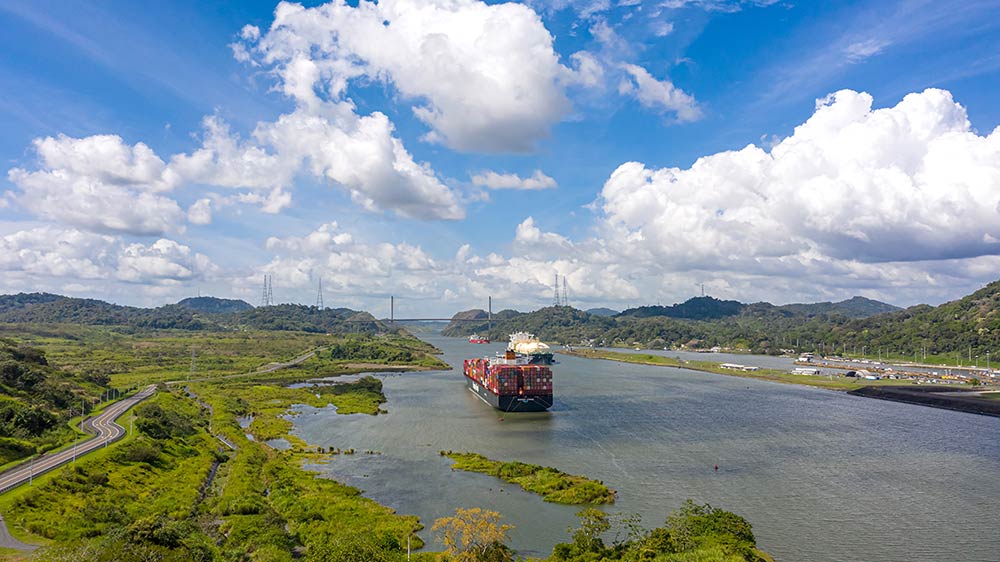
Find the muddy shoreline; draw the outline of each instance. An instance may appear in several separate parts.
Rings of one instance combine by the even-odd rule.
[[[1000,417],[1000,400],[994,400],[982,397],[979,392],[960,389],[949,389],[922,387],[868,386],[847,392],[852,395],[940,408],[963,412],[996,417]]]

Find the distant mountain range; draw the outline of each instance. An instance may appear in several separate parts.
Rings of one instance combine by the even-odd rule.
[[[93,299],[80,299],[45,293],[22,293],[14,295],[0,295],[0,323],[54,323],[127,326],[152,329],[219,330],[246,328],[269,330],[286,330],[339,333],[352,332],[387,332],[395,330],[366,313],[345,308],[321,309],[311,306],[288,304],[254,308],[246,301],[205,297],[184,299],[178,303],[151,309],[117,305]]]
[[[786,313],[797,316],[810,317],[835,314],[850,318],[862,318],[899,310],[899,307],[858,296],[835,303],[826,302],[807,304],[791,304],[778,306],[767,303],[744,304],[733,300],[721,300],[710,297],[696,297],[672,306],[644,306],[625,310],[618,316],[628,316],[640,318],[659,316],[696,320],[710,320],[736,316],[749,311],[760,313],[770,310],[779,313]]]
[[[619,312],[615,310],[608,308],[593,308],[585,310],[589,314],[599,316],[615,316],[619,314]]]
[[[984,365],[987,351],[1000,353],[1000,284],[999,280],[966,297],[938,306],[919,305],[905,309],[862,297],[856,297],[842,301],[777,306],[769,303],[743,303],[700,296],[673,306],[645,306],[628,309],[614,316],[600,315],[563,306],[546,308],[527,313],[508,311],[494,316],[490,339],[502,340],[510,333],[523,330],[530,331],[547,341],[561,343],[591,342],[598,345],[635,344],[653,348],[682,346],[699,350],[718,346],[767,353],[780,353],[782,349],[826,351],[843,350],[873,356],[879,353],[901,357],[959,353],[963,362],[975,362],[976,355]],[[474,332],[486,334],[485,312],[473,310],[462,313],[468,318],[481,318],[482,322],[452,322],[444,331],[444,335],[461,336]]]
[[[177,306],[188,308],[194,311],[208,313],[216,314],[237,313],[255,308],[244,300],[229,299],[225,299],[213,297],[193,297],[191,298],[186,298],[178,302]]]

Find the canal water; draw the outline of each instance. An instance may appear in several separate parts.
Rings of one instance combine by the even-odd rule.
[[[688,498],[737,512],[752,522],[760,546],[781,561],[841,562],[998,561],[1000,537],[996,530],[1000,513],[1000,419],[851,396],[836,392],[670,368],[630,365],[560,356],[554,367],[556,402],[550,413],[501,415],[466,390],[460,364],[464,358],[493,353],[503,345],[472,345],[463,340],[426,335],[455,371],[383,375],[389,415],[337,415],[333,408],[300,407],[293,432],[314,445],[379,451],[378,455],[340,456],[313,469],[363,490],[365,495],[402,513],[417,514],[428,528],[436,518],[452,514],[456,506],[496,509],[513,525],[512,544],[523,555],[548,555],[554,543],[568,540],[577,507],[551,504],[491,476],[450,470],[450,461],[437,455],[439,450],[474,451],[492,458],[547,465],[601,480],[618,491],[618,501],[609,510],[640,514],[647,526],[661,525],[667,514]]]

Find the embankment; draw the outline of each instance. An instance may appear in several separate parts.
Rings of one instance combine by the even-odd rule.
[[[868,386],[850,391],[849,394],[866,397],[921,405],[989,416],[1000,417],[1000,400],[985,397],[979,392],[962,389],[950,389],[926,387],[905,387]]]

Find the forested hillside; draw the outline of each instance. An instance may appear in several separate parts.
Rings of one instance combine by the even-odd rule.
[[[710,297],[696,297],[684,302],[670,306],[644,306],[625,310],[618,316],[629,316],[639,318],[661,316],[684,319],[699,320],[710,320],[745,315],[758,316],[770,313],[779,315],[808,317],[830,315],[837,315],[849,318],[865,318],[879,314],[900,310],[898,307],[863,297],[857,296],[850,299],[838,302],[825,302],[804,304],[800,303],[776,306],[766,302],[747,304],[732,300],[721,300]]]
[[[288,304],[254,308],[243,301],[234,301],[204,297],[200,300],[186,299],[180,303],[151,309],[117,305],[91,299],[80,299],[42,293],[22,294],[0,296],[0,323],[69,324],[123,326],[145,329],[220,330],[242,329],[287,330],[320,333],[343,333],[354,332],[371,333],[395,331],[367,313],[344,308],[321,309],[311,306]]]
[[[99,374],[79,375],[50,366],[44,354],[38,349],[18,344],[9,339],[0,339],[0,466],[12,461],[55,446],[66,440],[72,433],[67,423],[73,414],[79,416],[82,407],[92,408],[108,385],[108,376]]]
[[[630,309],[614,317],[597,316],[569,307],[547,307],[534,312],[495,315],[490,337],[495,340],[505,339],[507,334],[521,330],[531,331],[546,341],[571,344],[588,343],[599,345],[640,345],[653,348],[684,346],[698,350],[718,346],[764,353],[780,353],[783,348],[800,351],[841,352],[858,355],[930,358],[937,356],[955,361],[957,352],[961,361],[986,363],[986,353],[1000,350],[1000,282],[995,282],[967,297],[937,306],[920,305],[901,310],[886,304],[859,297],[836,303],[795,304],[779,306],[764,303],[744,304],[702,296],[671,307],[649,306]],[[487,333],[484,314],[482,322],[454,322],[445,329],[445,335],[460,336],[474,332]]]
[[[202,312],[215,314],[224,313],[236,313],[251,309],[254,307],[245,301],[236,299],[225,299],[213,297],[203,297],[202,296],[183,299],[177,303],[178,306],[190,309],[197,312]]]

